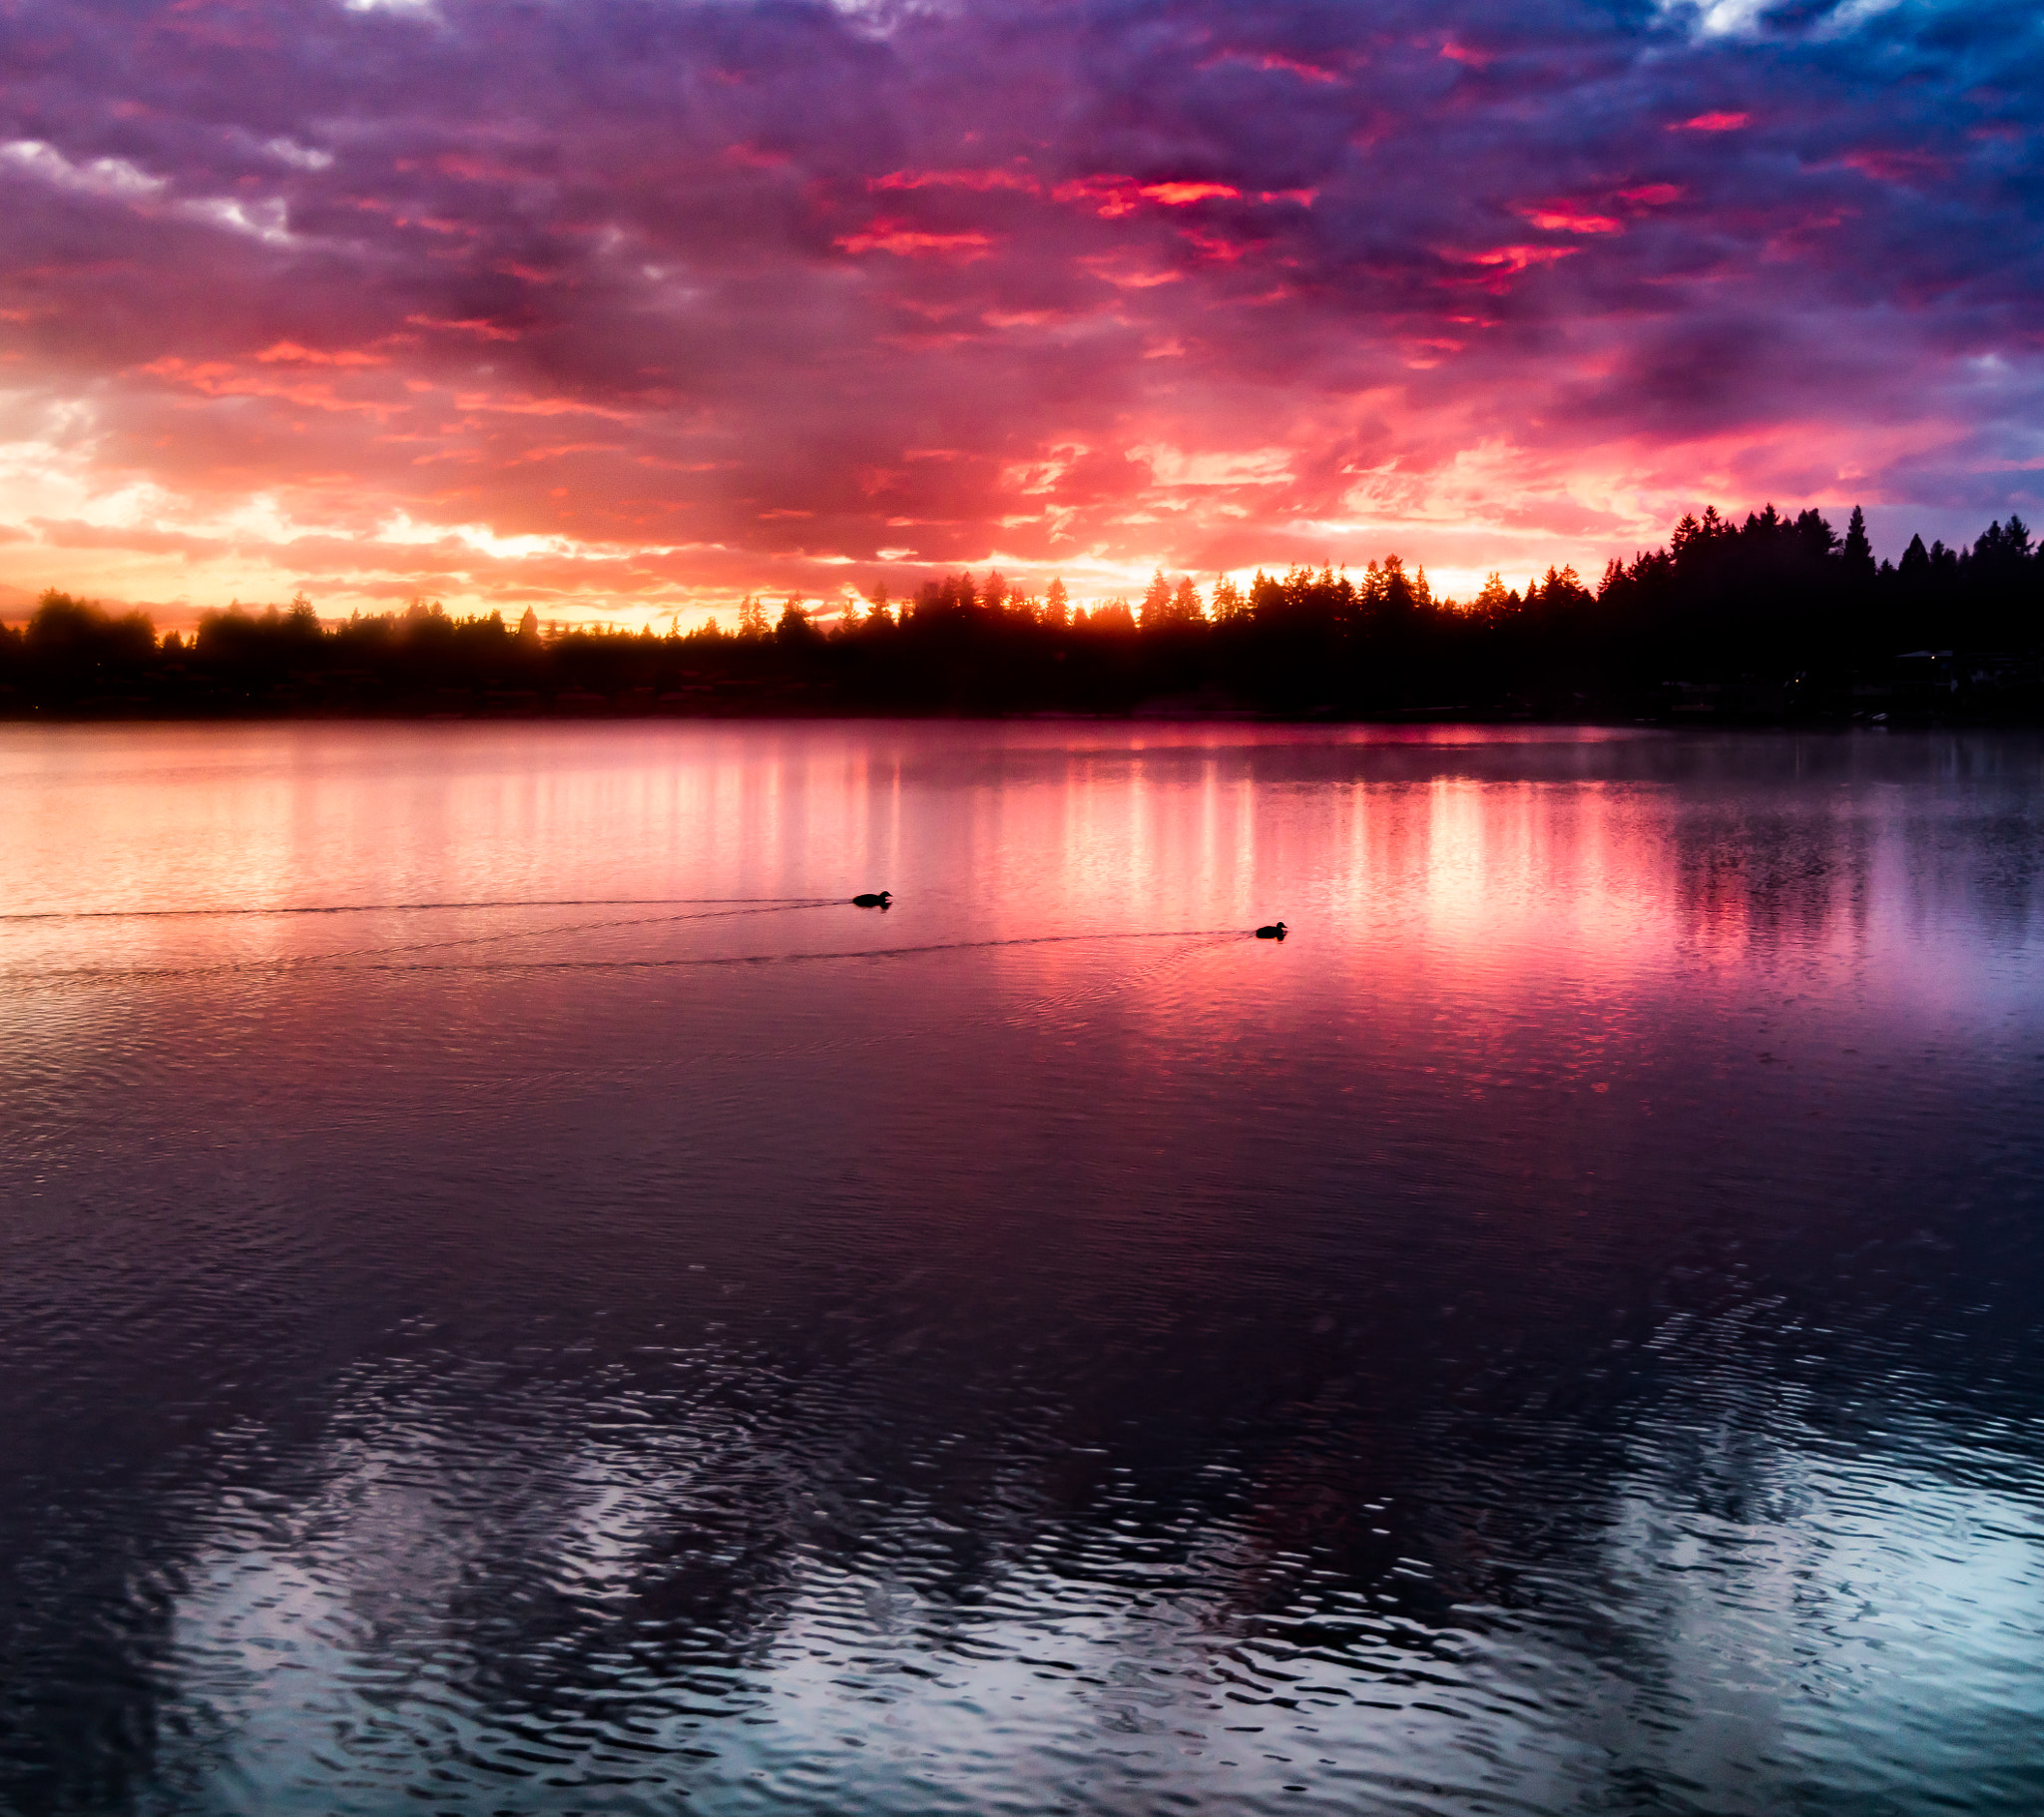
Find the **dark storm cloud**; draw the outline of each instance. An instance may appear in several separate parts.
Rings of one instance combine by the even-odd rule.
[[[1221,563],[1366,552],[1387,526],[1426,560],[1485,562],[1523,533],[1611,543],[1704,482],[1977,512],[2035,505],[2044,254],[2038,163],[2044,33],[2029,6],[1760,7],[650,4],[346,6],[254,0],[123,6],[59,0],[0,11],[3,385],[77,497],[35,499],[5,515],[72,523],[123,485],[204,515],[260,494],[278,520],[379,537],[379,588],[428,572],[515,594],[525,559],[648,599],[771,578],[806,587],[914,563]],[[496,540],[467,568],[386,560],[452,525]],[[347,534],[318,540],[324,572],[345,574]]]

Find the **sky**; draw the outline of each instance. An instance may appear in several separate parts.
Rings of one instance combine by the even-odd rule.
[[[1568,4],[1539,0],[1203,3],[1199,0],[0,0],[0,611],[19,617],[46,586],[147,608],[166,626],[208,607],[306,596],[328,618],[438,597],[451,609],[685,627],[751,591],[823,603],[968,567],[1087,598],[1139,590],[1154,568],[1196,576],[1400,555],[1448,594],[1657,545],[1685,510],[1865,506],[1879,554],[2044,505],[2044,16],[2034,4]]]

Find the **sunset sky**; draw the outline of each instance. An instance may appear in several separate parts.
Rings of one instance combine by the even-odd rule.
[[[1965,539],[2012,508],[2044,520],[2044,27],[2035,4],[1347,4],[978,0],[932,5],[669,0],[0,0],[0,611],[16,617],[49,585],[147,607],[167,626],[206,606],[306,595],[329,618],[437,596],[450,608],[686,625],[751,589],[822,600],[966,566],[1092,596],[1138,588],[1154,566],[1196,574],[1403,554],[1448,592],[1656,544],[1685,509],[1865,505],[1881,555],[1915,531]]]

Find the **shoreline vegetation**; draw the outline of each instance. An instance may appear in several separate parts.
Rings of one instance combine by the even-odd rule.
[[[1681,521],[1667,546],[1609,566],[1594,589],[1566,567],[1511,591],[1494,574],[1472,602],[1434,599],[1423,574],[1390,555],[1359,574],[1299,568],[1239,585],[1157,575],[1143,598],[1074,609],[1057,580],[1039,597],[1012,589],[999,574],[951,576],[897,603],[880,590],[825,628],[797,598],[773,610],[749,597],[736,624],[668,634],[543,627],[535,612],[454,619],[435,603],[329,625],[302,596],[283,609],[209,612],[189,638],[51,590],[24,627],[0,626],[0,719],[120,718],[967,715],[1060,714],[1364,719],[1606,719],[1751,723],[2044,722],[2044,552],[2014,515],[1960,550],[1913,539],[1899,563],[1875,562],[1856,506],[1842,537],[1814,510],[1789,519],[1770,507],[1737,523],[1713,510]]]

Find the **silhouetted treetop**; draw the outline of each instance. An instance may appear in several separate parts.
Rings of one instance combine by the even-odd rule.
[[[2035,700],[2044,628],[2044,553],[2019,517],[1991,523],[1968,548],[1912,538],[1897,564],[1877,563],[1857,506],[1842,535],[1815,509],[1788,516],[1770,504],[1736,522],[1713,507],[1680,520],[1666,546],[1609,562],[1593,591],[1572,566],[1549,566],[1519,591],[1494,572],[1467,604],[1435,597],[1423,572],[1388,554],[1356,572],[1326,564],[1257,572],[1247,586],[1156,570],[1136,607],[1118,598],[1076,609],[1061,578],[1034,595],[995,570],[933,577],[898,607],[883,588],[817,609],[791,596],[774,615],[753,594],[739,604],[735,633],[711,622],[687,633],[546,627],[528,606],[512,632],[498,613],[458,619],[423,597],[397,611],[323,625],[310,601],[204,613],[194,637],[157,640],[149,618],[49,591],[23,628],[0,627],[0,709],[15,711],[902,711],[1127,710],[1147,700],[1198,710],[1659,714],[1745,702],[1752,713],[1925,711]]]

